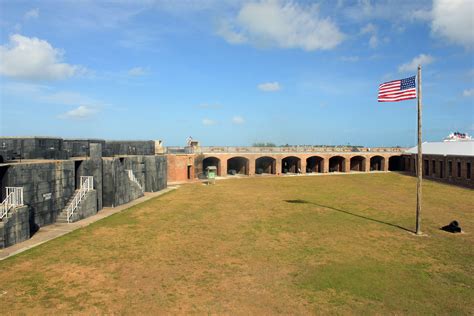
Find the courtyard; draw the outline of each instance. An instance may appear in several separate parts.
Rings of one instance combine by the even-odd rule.
[[[413,235],[416,197],[416,178],[395,173],[297,177],[258,177],[218,181],[215,185],[189,184],[162,196],[143,203],[13,257],[0,262],[0,297],[3,313],[25,314],[104,313],[139,314],[149,313],[280,314],[336,313],[403,314],[470,314],[474,309],[474,239],[473,190],[427,181],[423,182],[422,236]],[[453,235],[438,229],[454,219],[458,220],[465,233]]]

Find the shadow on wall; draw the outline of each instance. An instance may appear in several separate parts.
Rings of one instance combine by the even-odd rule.
[[[293,204],[311,204],[317,206],[335,211],[346,214],[352,216],[364,219],[370,221],[400,229],[408,232],[415,233],[415,231],[406,228],[399,225],[394,224],[380,220],[353,213],[349,211],[335,208],[330,206],[320,204],[304,200],[298,199],[294,199],[296,200],[284,200],[285,202]]]

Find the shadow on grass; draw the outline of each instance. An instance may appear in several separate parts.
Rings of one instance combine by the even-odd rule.
[[[349,211],[340,209],[325,205],[320,204],[313,202],[308,201],[299,199],[294,199],[296,200],[285,200],[285,202],[293,204],[310,204],[328,209],[339,212],[356,217],[381,224],[387,225],[396,228],[412,233],[414,233],[415,232],[411,230],[401,226],[380,220],[353,213]]]

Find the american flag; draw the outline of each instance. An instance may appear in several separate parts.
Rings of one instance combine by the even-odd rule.
[[[415,76],[407,78],[383,83],[379,86],[378,98],[378,102],[394,102],[406,100],[411,99],[415,99],[417,96],[415,85]]]

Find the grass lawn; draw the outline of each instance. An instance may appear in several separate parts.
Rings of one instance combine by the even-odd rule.
[[[155,314],[161,312],[175,313],[262,314],[355,313],[362,314],[474,314],[474,195],[472,190],[424,181],[422,230],[428,236],[418,237],[409,232],[414,229],[416,178],[391,173],[301,177],[281,177],[253,178],[218,181],[215,186],[186,185],[175,191],[132,208],[16,256],[0,262],[0,298],[2,313],[53,314],[76,313],[92,313]],[[438,230],[456,218],[466,233],[454,235]]]

